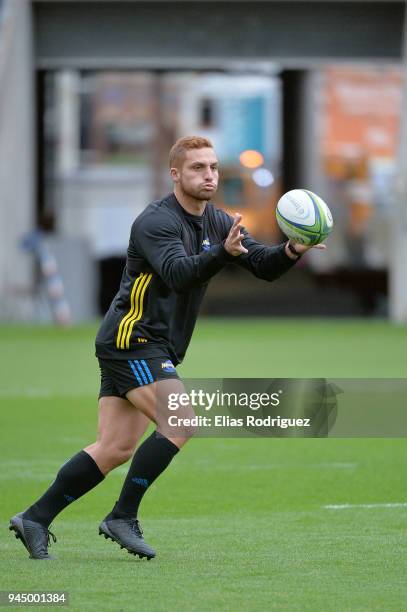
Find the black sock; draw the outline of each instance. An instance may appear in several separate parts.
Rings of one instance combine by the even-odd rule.
[[[116,518],[137,517],[138,509],[143,496],[147,489],[166,468],[179,450],[177,446],[161,434],[155,431],[143,443],[138,449],[134,456],[118,500],[113,510],[106,518]]]
[[[60,469],[55,480],[41,498],[26,510],[23,515],[23,518],[38,522],[47,527],[51,523],[55,516],[71,503],[92,489],[104,479],[104,476],[93,459],[89,454],[82,450],[64,464]]]

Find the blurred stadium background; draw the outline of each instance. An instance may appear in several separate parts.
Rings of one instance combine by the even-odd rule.
[[[403,146],[403,2],[221,2],[84,2],[3,0],[0,6],[0,97],[1,161],[0,319],[4,321],[90,321],[105,311],[118,286],[126,250],[130,223],[149,201],[171,190],[166,164],[168,151],[175,138],[193,132],[212,138],[222,163],[222,183],[215,202],[229,210],[241,210],[247,228],[263,241],[281,241],[274,213],[279,194],[292,188],[306,187],[320,194],[331,206],[336,224],[326,253],[310,253],[291,275],[270,288],[229,268],[213,282],[202,312],[211,315],[302,315],[386,317],[401,323],[407,319],[407,282],[404,268],[406,219]]]
[[[407,254],[406,7],[403,1],[346,0],[197,2],[129,1],[0,0],[0,439],[2,443],[0,513],[3,523],[47,487],[61,463],[94,437],[98,373],[92,347],[97,323],[119,286],[131,222],[147,203],[171,189],[167,171],[167,152],[176,137],[195,132],[212,138],[221,161],[221,185],[215,202],[231,211],[239,209],[250,232],[268,244],[281,240],[274,213],[279,195],[294,187],[307,187],[322,196],[332,209],[336,226],[325,253],[311,252],[287,276],[269,285],[229,267],[212,281],[189,353],[179,372],[183,377],[406,377],[407,307]],[[216,440],[195,440],[178,456],[173,468],[147,496],[141,519],[151,541],[163,552],[154,564],[135,566],[96,537],[95,525],[118,491],[126,466],[115,471],[106,483],[56,520],[59,563],[50,569],[30,563],[4,530],[0,536],[1,589],[69,589],[72,609],[145,609],[145,597],[151,610],[203,609],[403,610],[406,598],[405,494],[406,440]],[[350,504],[345,512],[329,512],[328,504]]]

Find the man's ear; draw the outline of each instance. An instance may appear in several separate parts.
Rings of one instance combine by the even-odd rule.
[[[173,182],[178,183],[180,180],[180,173],[178,169],[174,167],[170,169],[170,174],[173,181]]]

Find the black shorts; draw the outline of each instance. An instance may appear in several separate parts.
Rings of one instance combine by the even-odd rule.
[[[132,389],[147,385],[159,380],[179,378],[174,366],[169,358],[157,357],[143,359],[115,360],[98,358],[101,372],[101,384],[99,398],[106,396],[112,396],[125,397],[126,393]]]

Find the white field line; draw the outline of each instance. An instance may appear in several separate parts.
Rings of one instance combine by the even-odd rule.
[[[16,389],[0,389],[0,399],[10,399],[27,398],[31,399],[42,398],[49,398],[53,396],[78,398],[80,396],[96,396],[96,386],[92,388],[77,387],[79,388],[64,388],[60,387],[50,388],[38,388]]]
[[[327,505],[321,507],[325,509],[337,510],[359,508],[365,509],[376,508],[388,508],[407,507],[407,502],[398,502],[394,503],[381,503],[359,504],[349,504]]]
[[[358,463],[338,462],[327,462],[323,463],[319,463],[311,464],[303,466],[304,467],[310,467],[316,469],[332,469],[330,468],[337,469],[354,469],[358,467]]]
[[[287,463],[276,463],[248,464],[242,465],[239,467],[245,471],[289,470],[295,470],[299,469],[304,470],[308,469],[311,470],[330,470],[328,469],[343,470],[356,469],[359,465],[356,463],[345,463],[334,462],[330,463],[317,463],[309,464]],[[216,461],[208,459],[194,461],[194,466],[198,467],[201,470],[210,471],[214,470],[226,472],[236,470],[236,465],[220,465],[216,464]]]

